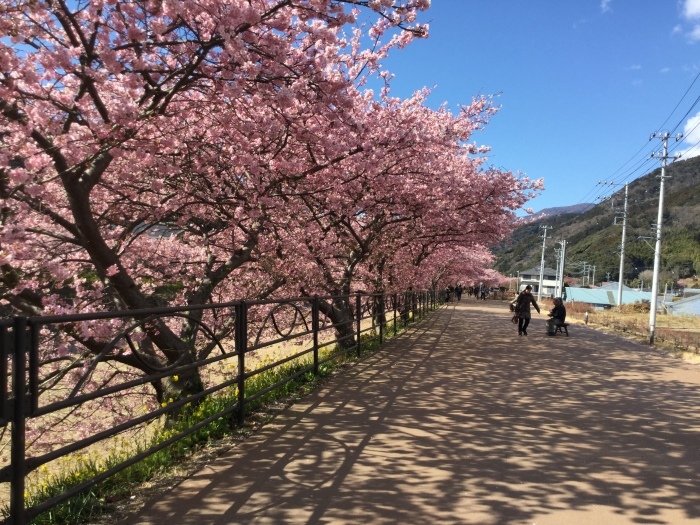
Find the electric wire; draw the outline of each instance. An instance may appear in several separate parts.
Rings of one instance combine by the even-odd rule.
[[[639,155],[650,147],[649,141],[641,147],[621,166],[609,175],[610,182],[609,186],[620,186],[627,181],[635,179],[637,174],[647,167],[647,165],[653,162],[653,146],[650,152],[642,158],[638,160],[630,167],[626,169],[624,168],[636,159]],[[657,128],[661,130],[672,117],[690,92],[700,77],[700,71],[694,78],[690,85],[661,125]],[[700,102],[700,97],[699,95],[674,127],[670,133],[673,134],[685,121],[688,116]],[[583,204],[593,196],[601,185],[600,182],[585,194],[577,204]],[[686,149],[680,158],[700,145],[700,140],[691,147]],[[697,123],[685,136],[690,136],[694,130],[700,126],[700,118]],[[676,142],[668,151],[673,151],[681,146],[681,142]],[[641,177],[647,172],[642,172]]]
[[[688,137],[692,136],[693,132],[700,126],[700,118],[698,121],[694,126],[694,127],[687,132],[686,135]],[[676,142],[669,148],[669,152],[675,151],[681,144],[681,142]],[[687,149],[678,157],[681,158],[686,154],[691,151],[696,147],[698,143]]]
[[[688,88],[674,108],[669,115],[665,120],[659,127],[657,131],[661,130],[670,119],[672,115],[673,115],[692,88],[695,83],[700,77],[700,73],[699,71],[693,80]],[[678,128],[678,123],[674,129],[674,131]],[[696,102],[697,104],[697,99]]]
[[[690,113],[696,106],[700,101],[700,96],[697,97],[695,101],[685,114],[676,125],[670,132],[672,135],[685,120]]]

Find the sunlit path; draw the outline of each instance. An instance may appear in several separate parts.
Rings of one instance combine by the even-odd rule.
[[[443,308],[413,330],[412,335],[400,337],[311,396],[289,408],[249,440],[145,508],[132,524],[214,524],[247,523],[278,524],[354,523],[567,524],[688,524],[700,522],[700,369],[640,345],[572,325],[570,338],[544,335],[544,315],[535,317],[528,338],[519,338],[504,304],[463,300],[458,306]]]

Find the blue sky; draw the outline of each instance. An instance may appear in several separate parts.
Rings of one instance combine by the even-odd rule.
[[[430,36],[393,53],[383,64],[393,75],[392,94],[405,97],[424,86],[434,88],[429,103],[435,107],[445,103],[454,110],[478,94],[497,95],[496,104],[502,107],[486,128],[474,137],[477,143],[491,146],[490,165],[545,180],[545,191],[527,205],[537,211],[544,208],[590,202],[611,192],[597,181],[629,182],[660,166],[658,159],[648,159],[652,150],[660,151],[660,141],[648,139],[656,131],[682,132],[691,130],[700,120],[700,80],[692,84],[700,72],[700,0],[433,0],[431,7],[419,20],[430,24]],[[700,140],[700,125],[684,142],[672,143],[675,152],[685,151]]]

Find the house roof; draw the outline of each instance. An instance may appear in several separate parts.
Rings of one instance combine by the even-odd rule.
[[[700,315],[700,295],[697,295],[689,297],[673,302],[664,302],[663,304],[667,311],[672,315]]]
[[[530,274],[538,275],[539,277],[540,270],[539,266],[538,268],[533,268],[519,272],[521,276],[525,274],[529,275]],[[544,270],[543,274],[546,275],[556,276],[556,270],[554,269],[545,267]]]
[[[610,282],[598,288],[599,289],[607,290],[611,290],[615,291],[619,289],[619,283],[617,282]],[[623,284],[623,288],[622,286],[623,291],[635,291],[635,289],[627,286]]]
[[[594,289],[567,287],[565,290],[567,302],[579,302],[607,306],[613,306],[617,305],[617,289],[613,290],[605,289]],[[642,292],[631,289],[623,289],[622,300],[622,304],[632,304],[638,302],[651,300],[651,292]]]

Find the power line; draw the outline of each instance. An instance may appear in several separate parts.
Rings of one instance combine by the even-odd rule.
[[[648,141],[621,166],[606,178],[618,184],[621,184],[629,180],[651,162],[651,156],[647,153],[630,168],[625,169],[626,166],[631,163],[645,150],[649,148]],[[689,86],[672,110],[658,129],[661,130],[671,118],[690,92],[700,77],[700,72],[698,72]],[[682,125],[687,117],[700,102],[700,96],[698,96],[690,107],[683,116],[669,133],[672,134]],[[578,204],[582,204],[594,194],[597,190],[597,185],[582,197]],[[700,124],[700,119],[697,124],[685,136],[689,136]],[[699,141],[686,151],[690,151],[699,145]],[[673,150],[681,145],[677,143],[670,149]]]
[[[698,121],[693,128],[686,133],[687,136],[691,136],[694,131],[700,126],[700,119],[698,119]],[[676,142],[675,144],[670,147],[670,151],[674,151],[676,148],[680,146],[680,142]],[[698,145],[699,141],[694,145],[690,148],[687,149],[687,151],[691,151],[694,147]]]
[[[670,133],[674,133],[679,126],[684,122],[686,118],[695,107],[700,101],[700,96],[697,97],[695,101],[692,105],[676,125],[671,131]]]
[[[669,115],[663,123],[658,127],[658,131],[662,129],[668,121],[684,99],[690,91],[695,83],[700,77],[700,72],[698,72],[694,79],[684,94]],[[678,123],[674,129],[674,132],[678,128]],[[697,104],[697,99],[696,102]]]

